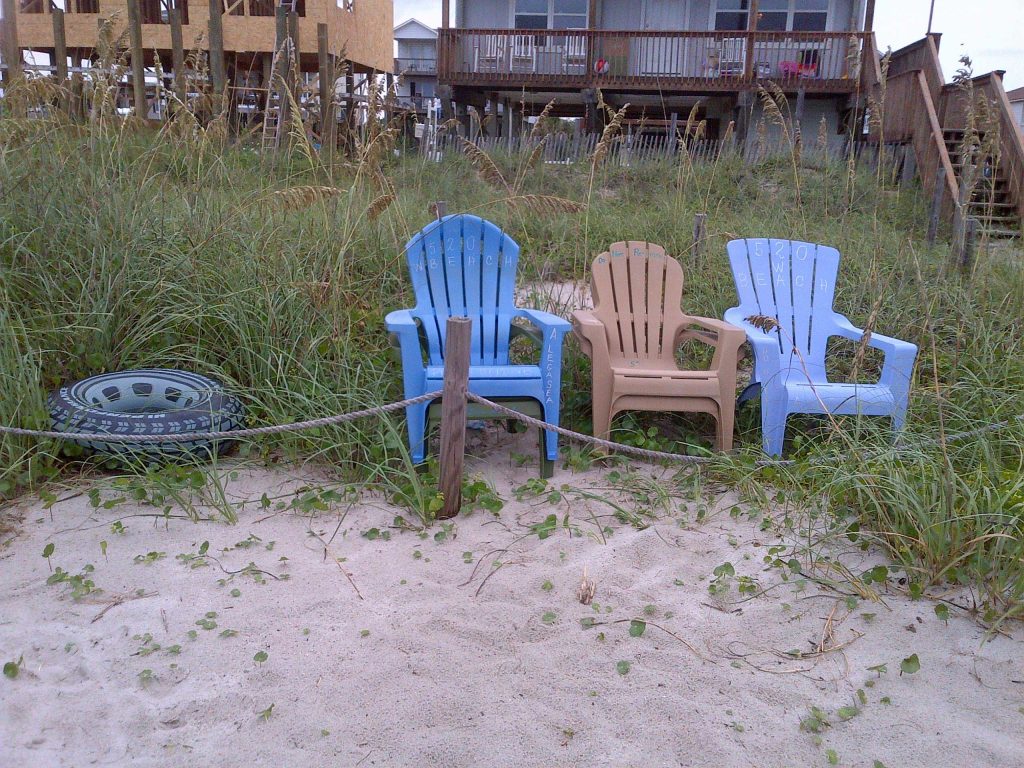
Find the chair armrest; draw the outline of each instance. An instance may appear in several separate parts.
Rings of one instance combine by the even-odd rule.
[[[725,316],[725,321],[743,330],[754,352],[755,362],[755,380],[763,383],[775,380],[781,372],[781,359],[782,355],[777,331],[768,334],[745,320],[746,311],[737,306],[726,311]]]
[[[882,351],[886,354],[901,354],[912,353],[915,357],[918,349],[915,344],[883,335],[872,331],[868,341],[868,346]],[[856,328],[844,315],[834,313],[832,317],[835,335],[857,342],[861,341],[865,333],[863,329]]]
[[[552,334],[565,335],[571,328],[571,324],[562,318],[540,310],[516,308],[514,317],[525,319],[541,331],[544,335],[545,340],[553,338]]]
[[[403,370],[403,377],[406,396],[415,396],[422,393],[425,380],[426,371],[423,360],[420,342],[418,322],[413,316],[410,310],[405,309],[391,312],[385,318],[386,327],[399,347]]]
[[[918,348],[916,344],[871,332],[867,343],[868,347],[880,350],[885,354],[880,382],[902,391],[908,389]],[[844,315],[834,312],[831,318],[833,325],[834,334],[852,341],[859,342],[864,338],[864,330],[856,328]]]
[[[572,319],[573,332],[583,352],[593,360],[597,359],[607,361],[609,356],[605,325],[590,311],[586,310],[573,310]]]
[[[684,322],[676,334],[674,348],[684,339],[695,339],[716,348],[709,370],[720,370],[724,364],[735,369],[738,361],[738,350],[746,340],[746,333],[743,329],[721,320],[694,316],[684,316]],[[694,325],[705,330],[696,330],[689,326]]]

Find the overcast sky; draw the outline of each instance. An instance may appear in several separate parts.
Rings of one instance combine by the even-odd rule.
[[[935,0],[933,31],[944,33],[940,51],[944,75],[949,81],[957,69],[959,56],[966,54],[972,58],[976,75],[997,69],[1006,70],[1005,83],[1007,90],[1024,86],[1024,0]],[[884,51],[887,46],[897,49],[922,37],[927,29],[930,0],[876,0],[875,28],[879,47]],[[395,0],[395,23],[413,16],[433,26],[440,25],[441,0]]]

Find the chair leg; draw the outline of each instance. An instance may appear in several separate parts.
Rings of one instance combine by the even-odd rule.
[[[719,410],[717,418],[718,436],[717,435],[718,450],[722,452],[727,452],[732,450],[733,444],[733,439],[735,415],[735,401],[731,395],[728,395],[719,402]]]
[[[425,460],[426,448],[426,438],[425,433],[428,402],[406,407],[408,436],[410,453],[413,464],[420,464]]]
[[[610,428],[613,415],[612,408],[612,387],[602,381],[593,380],[592,385],[592,432],[594,437],[606,440],[610,440]]]
[[[546,430],[541,430],[541,439],[545,443],[547,460],[552,461],[556,461],[558,457],[558,434],[552,431]],[[559,426],[559,402],[543,406],[545,421],[555,426]]]
[[[780,397],[774,393],[767,393],[762,389],[761,409],[762,413],[762,435],[764,452],[770,456],[777,457],[782,456],[788,412],[785,394]]]

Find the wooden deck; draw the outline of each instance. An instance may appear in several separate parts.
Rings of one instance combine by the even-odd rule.
[[[855,91],[860,74],[861,53],[866,34],[850,33],[548,30],[439,29],[438,76],[443,84],[501,89],[577,90],[587,88],[641,91],[736,92],[771,80],[789,91],[800,87],[809,92],[842,94]]]

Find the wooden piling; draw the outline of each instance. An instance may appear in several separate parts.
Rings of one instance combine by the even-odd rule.
[[[170,9],[169,14],[172,54],[173,88],[177,100],[183,105],[187,105],[187,91],[182,26],[181,11],[177,4],[181,0],[176,0],[174,7]]]
[[[135,117],[145,119],[148,114],[146,96],[142,30],[142,15],[141,0],[127,0],[129,36],[131,53],[131,68]]]
[[[333,106],[334,98],[334,71],[333,62],[329,50],[328,28],[326,24],[320,22],[317,27],[320,112],[320,131],[322,151],[329,157],[334,148],[335,119]]]
[[[59,84],[63,84],[68,79],[68,55],[66,42],[64,10],[53,6],[51,13],[54,38],[54,77]]]
[[[967,217],[964,227],[963,243],[959,255],[958,264],[961,270],[965,272],[969,271],[973,265],[976,249],[976,245],[979,228],[979,220],[974,217]]]
[[[444,376],[442,406],[439,489],[444,504],[438,516],[441,520],[456,516],[460,510],[466,427],[466,413],[472,328],[472,321],[466,317],[448,317],[444,358]]]
[[[226,84],[226,68],[224,55],[223,24],[222,16],[223,10],[223,0],[209,0],[209,64],[211,83],[213,94],[212,104],[214,116],[219,116],[223,109],[223,100]]]
[[[700,256],[703,251],[706,231],[706,225],[707,213],[695,213],[693,232],[692,247],[692,255],[694,259]]]
[[[931,207],[927,232],[927,242],[930,246],[935,243],[937,237],[943,205],[943,199],[946,187],[945,176],[946,172],[943,164],[939,163],[937,168],[935,186]]]
[[[0,6],[3,12],[0,24],[0,50],[6,69],[3,73],[3,82],[8,85],[20,77],[22,73],[21,63],[22,59],[18,37],[17,24],[18,0],[0,0]]]

